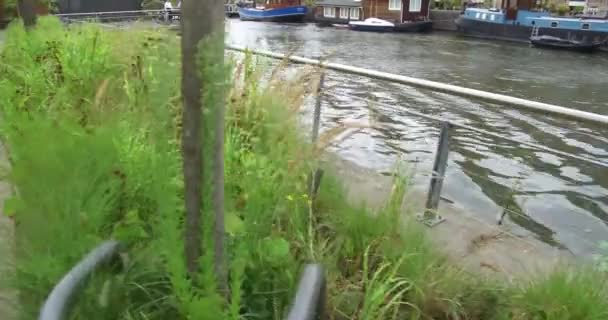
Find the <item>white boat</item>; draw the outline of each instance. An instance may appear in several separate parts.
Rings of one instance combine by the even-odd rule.
[[[349,22],[349,26],[352,30],[363,31],[370,31],[381,32],[394,31],[395,27],[395,24],[388,21],[376,18],[369,18],[362,21],[353,21]]]

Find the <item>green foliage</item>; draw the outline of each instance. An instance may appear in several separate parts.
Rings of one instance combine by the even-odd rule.
[[[565,16],[566,14],[566,13],[570,12],[570,9],[568,5],[566,4],[560,4],[557,8],[557,12],[559,16]]]
[[[589,320],[604,319],[608,318],[607,286],[608,282],[605,275],[600,275],[585,268],[581,270],[572,270],[567,268],[563,270],[556,271],[529,284],[517,290],[512,299],[512,308],[510,319],[544,319],[548,320],[567,319],[585,319]]]
[[[117,274],[105,270],[93,276],[72,319],[284,319],[303,263],[322,261],[328,272],[327,316],[331,319],[602,319],[606,317],[604,273],[569,270],[516,289],[464,273],[437,251],[420,226],[402,215],[401,204],[408,186],[403,171],[396,170],[393,191],[387,205],[376,212],[347,203],[342,185],[329,173],[324,176],[318,195],[311,200],[307,180],[321,147],[306,145],[298,132],[297,118],[310,73],[283,80],[281,67],[270,71],[249,54],[231,69],[222,62],[201,70],[201,77],[218,80],[216,88],[201,93],[206,105],[221,104],[226,94],[225,167],[226,246],[230,288],[228,300],[216,287],[212,250],[204,250],[199,273],[192,277],[186,272],[183,237],[183,179],[180,150],[181,118],[179,48],[176,37],[136,26],[129,31],[103,30],[90,24],[66,28],[54,18],[41,18],[38,27],[27,34],[18,23],[10,26],[0,59],[0,132],[13,166],[8,178],[20,192],[5,203],[5,211],[16,221],[17,267],[14,284],[20,291],[21,319],[34,319],[41,303],[54,283],[87,252],[106,238],[116,238],[127,244],[129,254],[124,270]],[[205,63],[222,60],[220,49],[203,44],[199,59]],[[210,216],[203,221],[204,248],[210,248],[212,220]],[[203,121],[210,121],[212,113],[207,113]]]

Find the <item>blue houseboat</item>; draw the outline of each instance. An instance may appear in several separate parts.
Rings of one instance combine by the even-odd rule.
[[[250,21],[261,21],[284,22],[303,22],[304,19],[308,11],[307,7],[301,4],[300,0],[266,0],[265,4],[260,7],[255,4],[255,1],[252,8],[239,8],[239,16],[241,20]]]
[[[608,49],[608,19],[597,17],[556,17],[545,11],[537,11],[533,9],[534,0],[503,0],[501,9],[466,8],[464,12],[456,21],[459,31],[467,35],[483,38],[529,42],[531,38],[536,39],[544,37],[548,39],[557,38],[574,43],[587,44],[601,44],[602,49]]]

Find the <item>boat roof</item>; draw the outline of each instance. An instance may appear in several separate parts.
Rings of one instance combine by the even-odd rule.
[[[547,20],[556,21],[577,21],[584,22],[603,23],[608,23],[608,20],[600,19],[583,19],[575,17],[563,17],[547,16],[543,16],[541,17],[527,17],[527,19]]]
[[[317,6],[326,6],[345,7],[361,7],[362,5],[362,1],[360,0],[317,0],[316,3]]]

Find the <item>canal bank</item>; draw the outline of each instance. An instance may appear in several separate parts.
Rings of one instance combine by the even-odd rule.
[[[438,213],[447,220],[427,231],[430,238],[452,261],[470,272],[478,272],[489,276],[502,278],[510,281],[531,279],[540,274],[545,274],[560,266],[574,262],[572,253],[565,249],[556,248],[535,239],[533,234],[521,230],[516,224],[508,223],[500,226],[481,220],[463,208],[444,199],[440,205]],[[334,153],[326,153],[323,158],[323,166],[343,181],[349,201],[355,205],[364,205],[372,210],[377,210],[387,203],[393,187],[393,178],[389,175],[383,175],[345,159]],[[414,219],[414,215],[423,211],[427,190],[422,186],[413,186],[407,190],[402,207],[402,211],[408,221]]]
[[[228,43],[279,52],[289,52],[311,58],[325,57],[328,61],[462,86],[560,105],[570,108],[608,115],[608,94],[604,89],[608,82],[608,59],[603,55],[583,56],[566,52],[539,50],[518,44],[465,38],[451,33],[436,33],[428,35],[372,34],[305,25],[252,24],[233,20],[229,22]],[[469,125],[484,130],[501,133],[519,141],[534,143],[601,161],[608,159],[608,132],[605,128],[542,114],[526,112],[508,106],[455,96],[367,78],[329,71],[326,81],[329,93],[324,101],[323,122],[328,129],[344,121],[372,121],[381,127],[377,130],[365,130],[352,136],[333,150],[348,160],[377,172],[389,172],[396,161],[401,158],[416,171],[428,173],[431,169],[438,133],[438,123],[408,114],[406,109]],[[595,252],[598,243],[607,239],[608,181],[603,167],[591,165],[466,130],[457,130],[444,187],[444,197],[479,218],[495,222],[497,217],[506,213],[506,217],[544,242],[568,248],[578,255],[588,256]],[[416,176],[413,180],[417,186],[428,187],[428,177]],[[383,103],[382,108],[372,108],[374,104],[364,102],[369,98]]]

